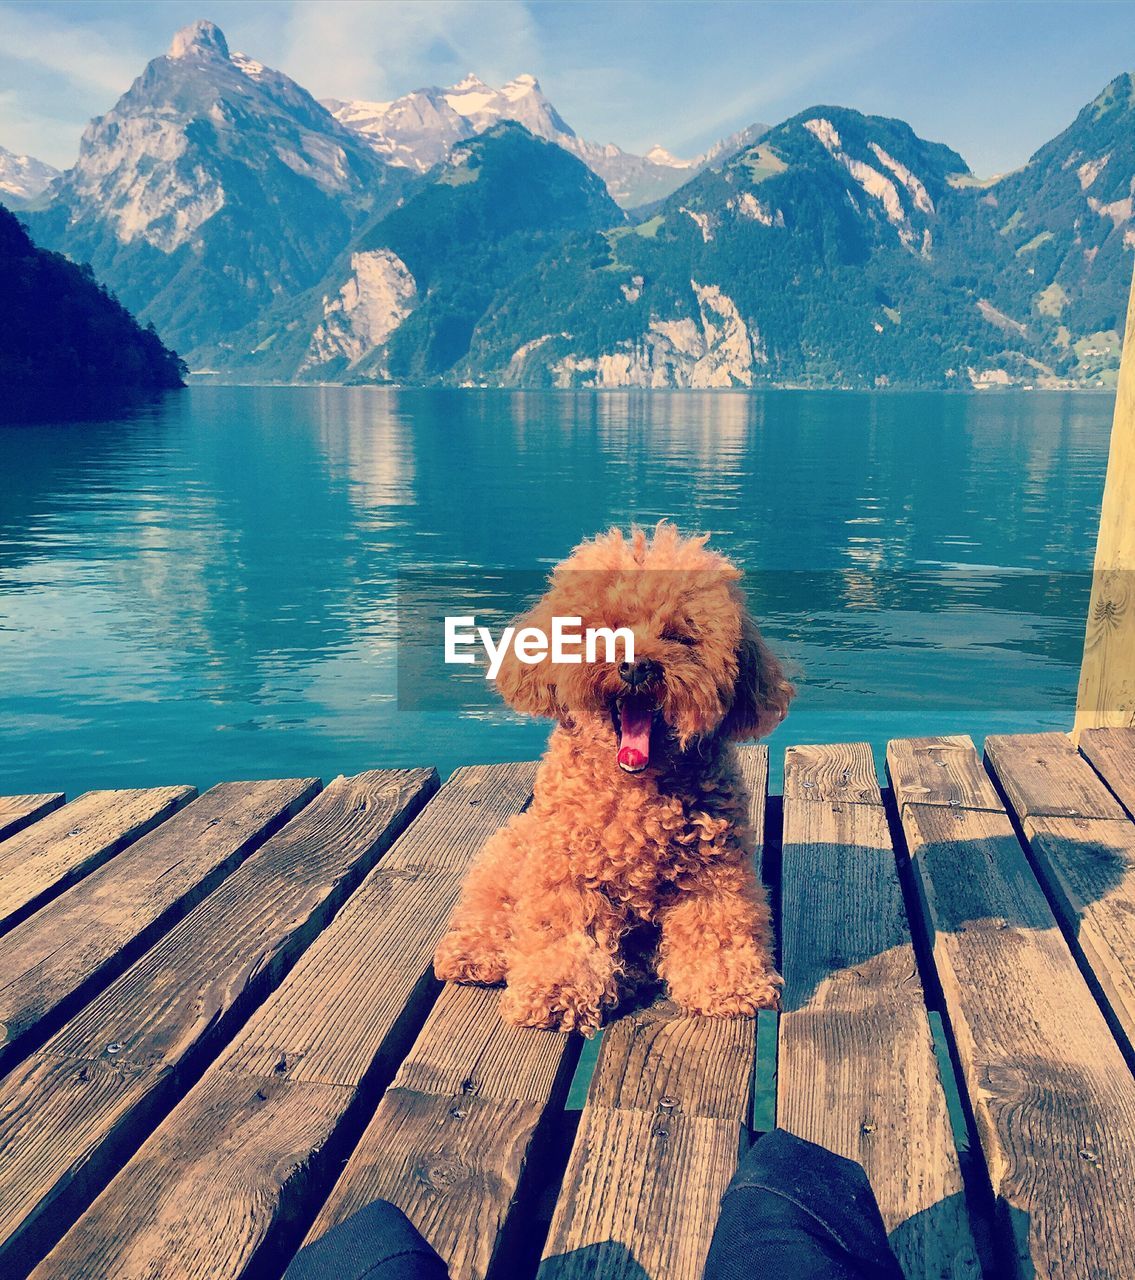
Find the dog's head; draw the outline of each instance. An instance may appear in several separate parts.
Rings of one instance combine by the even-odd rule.
[[[673,526],[662,522],[651,536],[636,528],[628,539],[617,529],[582,544],[553,571],[546,595],[515,625],[552,634],[553,618],[579,618],[583,628],[628,628],[634,635],[634,663],[621,662],[622,649],[608,662],[601,644],[595,661],[523,663],[511,649],[498,674],[497,686],[511,706],[530,714],[557,717],[565,724],[598,726],[612,732],[615,757],[620,768],[634,774],[715,735],[741,740],[766,734],[783,719],[794,691],[763,641],[739,587],[740,571],[724,557],[708,549],[706,536],[683,538]]]

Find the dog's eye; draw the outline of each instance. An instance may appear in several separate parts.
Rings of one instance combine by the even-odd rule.
[[[691,646],[697,642],[694,637],[674,630],[667,630],[662,632],[661,639],[666,642]]]

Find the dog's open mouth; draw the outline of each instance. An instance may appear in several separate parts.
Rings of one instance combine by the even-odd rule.
[[[616,700],[614,710],[618,746],[617,761],[620,768],[629,773],[639,773],[648,766],[650,758],[651,734],[657,707],[653,698],[644,694],[632,692]]]

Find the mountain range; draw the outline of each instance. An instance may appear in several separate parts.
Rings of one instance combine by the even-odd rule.
[[[1122,74],[1019,171],[981,180],[951,148],[919,138],[905,123],[834,106],[815,106],[770,129],[754,126],[693,161],[677,162],[658,148],[641,158],[579,139],[528,75],[494,90],[472,76],[448,89],[423,89],[388,103],[315,99],[290,78],[230,49],[217,26],[200,21],[178,33],[166,55],[153,60],[111,111],[87,127],[75,166],[53,179],[23,215],[37,241],[83,262],[200,372],[245,380],[353,381],[540,386],[1103,386],[1114,380],[1135,246],[1135,83]]]
[[[527,73],[494,90],[472,73],[454,87],[420,89],[390,102],[323,100],[323,104],[343,124],[364,136],[384,160],[422,172],[447,159],[454,145],[508,120],[520,124],[535,136],[554,143],[576,156],[604,180],[612,197],[624,208],[638,207],[663,198],[720,157],[756,140],[767,126],[756,124],[727,138],[693,160],[679,160],[657,143],[643,157],[628,153],[613,144],[599,144],[579,138],[544,95],[536,78]]]

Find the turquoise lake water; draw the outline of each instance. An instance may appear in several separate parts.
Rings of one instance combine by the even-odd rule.
[[[867,738],[880,750],[889,736],[1070,727],[1112,410],[1111,397],[1091,394],[562,393],[196,386],[120,423],[0,429],[0,789],[3,793],[315,774],[325,778],[382,765],[436,764],[443,775],[460,763],[532,758],[549,727],[516,717],[440,663],[427,691],[399,686],[398,605],[423,572],[463,610],[518,572],[545,571],[582,538],[610,525],[672,517],[684,528],[705,530],[749,571],[751,599],[771,642],[793,668],[800,695],[771,746]]]

